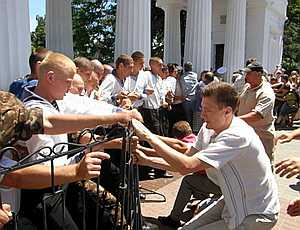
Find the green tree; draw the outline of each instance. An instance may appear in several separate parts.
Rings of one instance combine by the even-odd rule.
[[[283,66],[286,70],[291,71],[295,69],[299,66],[300,66],[300,0],[289,0],[288,3],[287,15],[288,19],[285,24],[284,37],[283,36],[284,41],[283,58]]]
[[[157,1],[153,0],[151,2],[151,44],[151,55],[163,58],[164,49],[164,11],[156,6],[156,2]]]
[[[114,52],[115,32],[116,4],[116,0],[97,0],[93,2],[88,1],[84,0],[72,0],[73,29],[74,51],[75,56],[84,56],[90,58],[96,58],[106,63],[113,62]]]
[[[45,47],[45,39],[46,35],[45,30],[45,18],[46,17],[37,15],[36,18],[37,22],[37,26],[35,30],[36,31],[31,32],[31,42],[32,49],[33,51],[40,47]]]

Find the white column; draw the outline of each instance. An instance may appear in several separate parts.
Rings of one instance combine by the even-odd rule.
[[[72,58],[73,58],[73,42],[72,21],[71,0],[46,0],[46,47],[51,50],[63,53]]]
[[[132,52],[138,50],[142,51],[145,55],[145,59],[146,61],[150,58],[151,54],[151,0],[118,0],[117,3],[116,31],[115,50],[115,60],[121,53],[126,53],[130,56]]]
[[[237,70],[244,67],[245,59],[245,48],[246,14],[246,0],[228,0],[227,13],[226,23],[225,44],[224,61],[224,65],[227,70],[226,77],[227,77],[226,81],[231,83],[232,73]]]
[[[164,27],[164,61],[167,63],[174,63],[181,64],[181,31],[180,14],[181,10],[187,7],[185,1],[181,0],[157,0],[157,7],[163,9],[165,14]]]
[[[198,72],[205,70],[209,70],[211,67],[211,49],[212,39],[211,35],[212,31],[212,0],[188,0],[187,15],[186,37],[185,46],[185,51],[184,60],[193,62],[194,70]]]
[[[1,33],[0,40],[0,88],[7,90],[11,82],[16,79],[24,76],[30,72],[28,62],[31,50],[30,29],[29,4],[28,0],[0,0],[0,29]]]
[[[252,57],[256,57],[258,61],[262,63],[265,69],[271,73],[274,69],[275,65],[280,64],[276,62],[280,62],[282,57],[282,39],[275,36],[283,36],[284,24],[286,17],[286,12],[288,1],[286,0],[277,0],[275,5],[274,1],[260,0],[247,0],[247,18],[246,41],[246,59]],[[277,51],[273,51],[274,48]]]

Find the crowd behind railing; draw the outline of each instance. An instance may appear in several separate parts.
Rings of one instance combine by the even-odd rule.
[[[164,177],[170,179],[169,167],[163,167],[153,159],[149,159],[140,153],[154,154],[158,147],[151,141],[152,135],[146,136],[144,141],[140,136],[124,143],[123,128],[117,130],[117,135],[100,145],[89,147],[89,151],[75,151],[81,147],[104,137],[108,133],[116,130],[116,123],[125,125],[134,118],[143,122],[151,134],[155,134],[165,143],[179,152],[187,153],[190,144],[196,144],[196,135],[202,128],[204,123],[209,124],[211,118],[206,114],[211,112],[204,102],[206,88],[224,80],[229,75],[224,67],[214,71],[205,69],[200,73],[195,73],[193,63],[187,62],[181,66],[175,63],[164,63],[160,57],[151,57],[146,68],[144,54],[140,51],[135,51],[131,55],[123,54],[119,56],[114,64],[103,64],[98,60],[90,60],[84,57],[77,57],[73,61],[61,54],[45,49],[39,49],[29,57],[31,73],[12,82],[8,90],[23,102],[27,109],[23,108],[21,102],[4,94],[1,100],[9,105],[4,112],[4,106],[1,111],[2,126],[1,147],[14,146],[19,156],[10,159],[5,156],[1,160],[1,165],[7,168],[15,166],[19,158],[40,163],[34,168],[29,168],[23,171],[5,175],[2,181],[3,185],[23,189],[2,188],[2,202],[11,204],[17,220],[5,228],[33,229],[115,229],[125,225],[131,229],[139,229],[148,224],[141,218],[137,178],[143,179]],[[274,166],[275,128],[291,127],[299,108],[299,75],[297,71],[287,73],[281,66],[277,66],[273,73],[268,73],[256,59],[252,58],[246,61],[246,67],[233,73],[230,78],[232,87],[239,96],[239,104],[233,105],[218,98],[215,104],[227,105],[233,109],[225,112],[236,116],[248,123],[258,135],[270,161]],[[203,168],[193,174],[185,176],[177,200],[169,217],[159,217],[160,223],[177,227],[181,226],[180,217],[192,194],[201,201],[206,201],[205,207],[218,202],[222,194],[219,187],[211,181]],[[74,152],[56,159],[52,159],[50,164],[39,162],[41,158],[47,156],[49,149]],[[95,127],[97,123],[103,125],[92,132],[80,132],[84,127]],[[133,166],[125,170],[127,164],[141,161],[145,163],[137,169]],[[124,161],[124,151],[130,152],[139,149],[134,157],[130,156]],[[190,187],[195,181],[200,181],[206,185],[204,190],[198,186]],[[218,123],[220,119],[213,114],[211,123]],[[63,196],[49,196],[57,191],[63,191]],[[284,168],[280,162],[276,167],[281,173]],[[40,112],[49,119],[41,122]],[[10,216],[4,204],[2,211]],[[125,186],[133,182],[129,192]],[[213,130],[218,130],[217,124],[212,124]],[[7,217],[0,220],[3,224],[8,221]],[[274,225],[276,221],[274,215],[271,220]],[[23,115],[25,120],[18,125]],[[53,179],[45,183],[45,178]],[[148,229],[156,228],[149,224]],[[88,180],[95,176],[99,179]]]

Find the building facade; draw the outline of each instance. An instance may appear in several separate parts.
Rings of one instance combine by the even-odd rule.
[[[164,26],[164,62],[180,63],[182,59],[193,63],[197,72],[210,69],[216,69],[220,67],[226,67],[225,81],[230,82],[232,72],[244,66],[245,60],[251,57],[256,57],[264,66],[267,71],[272,71],[276,65],[281,64],[283,45],[283,31],[286,18],[287,0],[157,0],[156,5],[163,10],[165,15]],[[28,59],[30,53],[29,0],[0,0],[0,27],[2,34],[0,38],[0,89],[6,89],[13,80],[29,72]],[[115,57],[122,53],[130,53],[136,50],[142,50],[148,60],[151,55],[151,0],[117,0],[116,38],[115,47]],[[71,0],[46,0],[46,45],[49,49],[61,52],[73,58],[72,22],[71,9]],[[180,13],[183,9],[187,12],[185,38],[184,57],[181,58]]]

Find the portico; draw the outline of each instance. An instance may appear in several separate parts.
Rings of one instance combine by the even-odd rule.
[[[214,70],[222,66],[226,67],[227,71],[224,80],[230,82],[232,72],[243,67],[246,59],[252,57],[256,57],[268,71],[272,71],[276,65],[281,63],[283,44],[283,32],[286,16],[287,0],[157,0],[156,5],[165,12],[164,33],[164,61],[168,63],[176,63],[181,64],[181,60],[193,62],[196,72],[212,69]],[[0,0],[0,28],[3,34],[0,38],[0,73],[1,77],[0,87],[5,90],[13,80],[24,75],[29,72],[28,59],[30,52],[29,0]],[[151,55],[151,0],[117,0],[117,12],[115,52],[115,57],[122,53],[130,53],[135,50],[142,50],[148,60]],[[46,45],[49,49],[62,52],[73,58],[72,22],[71,9],[71,0],[46,0]],[[184,57],[181,56],[181,47],[180,14],[181,10],[187,10],[187,15]]]

